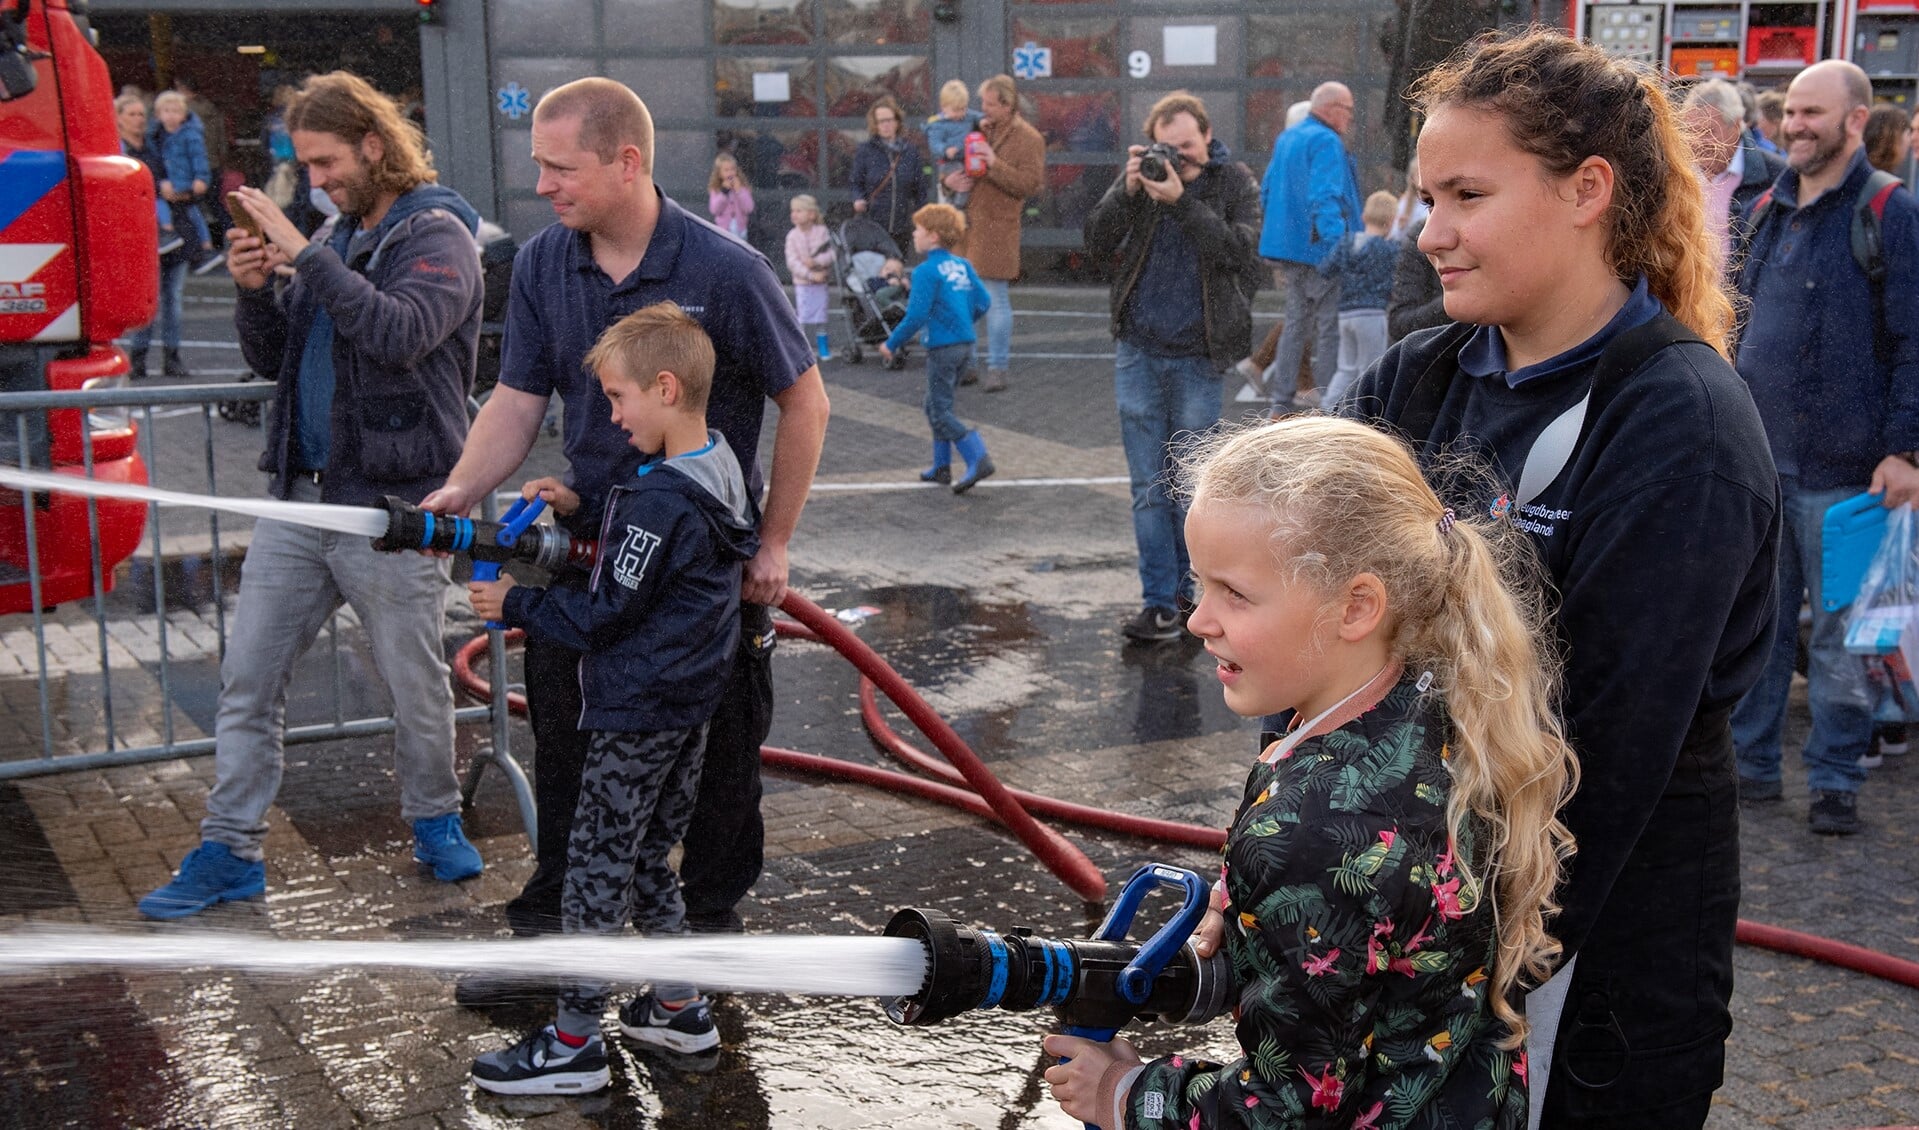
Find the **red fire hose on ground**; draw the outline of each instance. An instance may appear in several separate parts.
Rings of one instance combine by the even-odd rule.
[[[1021,839],[1050,870],[1085,900],[1100,901],[1107,890],[1104,876],[1079,849],[1034,818],[1034,813],[1077,825],[1158,841],[1216,850],[1224,845],[1225,833],[1219,829],[1109,811],[1004,786],[951,727],[877,653],[817,605],[790,589],[780,608],[797,622],[778,621],[779,634],[828,644],[860,672],[859,694],[862,722],[874,741],[891,755],[938,781],[834,758],[768,746],[762,748],[762,764],[768,768],[854,782],[937,801],[1001,823]],[[1735,937],[1742,944],[1819,961],[1919,990],[1919,963],[1814,935],[1741,919]],[[952,764],[945,764],[911,745],[888,724],[877,700],[883,691]],[[473,671],[474,658],[485,650],[489,639],[482,634],[457,651],[453,665],[457,682],[482,701],[490,698],[490,686]],[[525,697],[510,693],[509,708],[524,715]]]

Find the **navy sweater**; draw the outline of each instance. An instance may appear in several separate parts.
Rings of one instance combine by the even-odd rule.
[[[1669,344],[1629,376],[1593,388],[1594,365],[1572,366],[1510,388],[1505,379],[1464,375],[1457,354],[1474,327],[1453,325],[1415,333],[1390,349],[1356,388],[1353,413],[1390,429],[1405,415],[1422,376],[1446,390],[1432,432],[1414,447],[1431,474],[1442,452],[1475,452],[1493,466],[1494,483],[1467,476],[1437,484],[1452,507],[1482,513],[1515,482],[1540,431],[1593,387],[1582,436],[1561,474],[1531,504],[1512,508],[1514,524],[1532,534],[1558,605],[1554,625],[1566,656],[1562,710],[1584,779],[1562,816],[1579,841],[1551,930],[1578,959],[1568,1022],[1591,992],[1615,1015],[1634,1052],[1630,1073],[1599,1102],[1675,1101],[1718,1085],[1730,1019],[1731,951],[1738,892],[1737,819],[1728,711],[1758,678],[1771,645],[1779,526],[1776,476],[1752,399],[1727,362],[1705,344]],[[1614,1067],[1576,1061],[1587,1078],[1606,1079]]]

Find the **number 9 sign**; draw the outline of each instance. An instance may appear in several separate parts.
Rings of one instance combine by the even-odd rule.
[[[1150,54],[1144,50],[1135,50],[1128,55],[1127,63],[1130,76],[1137,79],[1149,77],[1152,69],[1152,60]]]

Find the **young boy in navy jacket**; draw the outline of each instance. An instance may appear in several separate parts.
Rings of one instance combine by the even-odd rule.
[[[705,410],[715,364],[713,345],[698,323],[671,301],[636,310],[608,329],[585,358],[610,404],[612,419],[649,458],[633,481],[613,487],[603,509],[599,556],[586,591],[518,586],[510,576],[469,586],[474,612],[585,653],[579,672],[584,707],[578,726],[593,733],[570,838],[562,908],[564,933],[613,934],[631,922],[646,934],[679,933],[685,916],[680,887],[666,855],[686,830],[696,796],[708,723],[717,706],[737,640],[742,564],[757,551],[757,509],[737,459],[719,432],[707,429]],[[503,1094],[585,1093],[603,1088],[611,1077],[599,1029],[609,987],[598,982],[571,982],[560,993],[558,1019],[509,1049],[476,1058],[471,1073],[478,1087]],[[619,1011],[620,1030],[637,1041],[684,1053],[706,1052],[719,1044],[708,1001],[692,985],[657,983]],[[562,515],[578,508],[581,499],[557,479],[527,482],[521,494],[545,498]]]
[[[951,252],[965,235],[965,215],[948,204],[930,204],[914,212],[914,245],[926,258],[912,273],[907,311],[880,349],[886,361],[924,327],[926,331],[927,363],[927,392],[924,407],[933,435],[933,463],[920,477],[925,482],[952,483],[953,493],[963,493],[996,470],[981,438],[958,418],[953,409],[956,384],[970,361],[976,337],[973,323],[990,308],[991,300],[969,261]],[[952,482],[949,464],[954,447],[965,461],[965,475],[959,482]]]

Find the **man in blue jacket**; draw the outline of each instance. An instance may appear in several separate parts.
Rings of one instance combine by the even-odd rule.
[[[1315,391],[1330,383],[1337,364],[1339,283],[1322,270],[1332,251],[1347,234],[1359,228],[1360,204],[1352,162],[1343,141],[1355,114],[1354,95],[1343,83],[1324,82],[1312,92],[1307,119],[1278,135],[1262,185],[1263,226],[1258,254],[1274,263],[1275,282],[1284,292],[1284,328],[1266,382],[1274,416],[1292,411],[1296,376],[1310,344]]]
[[[309,79],[286,113],[296,154],[341,212],[307,240],[262,191],[238,190],[262,237],[229,231],[238,338],[250,368],[277,381],[261,465],[280,500],[368,506],[391,494],[416,502],[440,484],[460,455],[466,432],[466,400],[473,383],[483,287],[476,244],[477,213],[457,194],[438,185],[420,134],[389,99],[352,74],[337,72]],[[257,897],[265,888],[261,844],[282,774],[285,700],[293,666],[343,600],[354,607],[396,708],[395,757],[404,817],[414,831],[414,856],[444,882],[478,875],[483,860],[463,835],[453,758],[453,703],[442,641],[448,562],[421,554],[381,554],[366,539],[265,519],[254,526],[225,654],[216,724],[216,781],[208,797],[201,844],[183,860],[177,878],[139,902],[148,918],[184,918],[223,900]],[[276,293],[275,276],[290,274],[291,282]]]
[[[1892,189],[1879,220],[1884,278],[1876,285],[1853,255],[1851,235],[1862,189],[1872,173],[1861,142],[1872,94],[1866,73],[1850,62],[1828,60],[1803,70],[1788,87],[1784,130],[1788,162],[1757,221],[1737,287],[1751,304],[1736,361],[1762,416],[1780,479],[1785,524],[1779,560],[1779,627],[1766,671],[1732,716],[1743,802],[1779,800],[1782,725],[1795,661],[1797,612],[1808,593],[1813,615],[1808,674],[1812,727],[1803,752],[1812,797],[1808,821],[1813,832],[1843,836],[1862,829],[1855,805],[1873,727],[1862,663],[1844,649],[1845,614],[1824,611],[1821,584],[1821,521],[1828,506],[1866,490],[1883,493],[1887,508],[1919,500],[1919,329],[1909,312],[1919,308],[1919,204],[1903,188]]]

